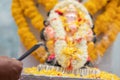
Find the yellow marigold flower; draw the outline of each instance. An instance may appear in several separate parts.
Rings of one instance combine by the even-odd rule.
[[[93,42],[89,42],[91,43],[88,43],[88,53],[92,53],[90,52],[93,51],[94,47],[94,43]]]

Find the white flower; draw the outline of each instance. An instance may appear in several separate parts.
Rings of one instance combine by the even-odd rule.
[[[75,46],[75,47],[81,51],[81,53],[77,54],[77,58],[79,59],[75,59],[71,61],[71,66],[72,64],[73,69],[77,69],[83,66],[87,60],[88,56],[87,47],[87,42],[85,38],[84,40],[84,37],[87,33],[87,29],[91,27],[92,26],[92,22],[90,17],[85,7],[81,4],[74,0],[73,1],[69,0],[66,0],[62,1],[55,6],[53,10],[51,10],[51,13],[48,19],[50,22],[51,27],[53,27],[55,31],[55,39],[57,39],[54,45],[55,45],[54,50],[56,55],[56,59],[61,66],[65,68],[68,67],[68,64],[66,63],[70,62],[70,58],[65,54],[62,54],[62,52],[63,48],[67,47],[67,42],[65,40],[65,36],[66,38],[67,34],[64,28],[64,26],[59,15],[56,12],[55,14],[55,10],[63,8],[68,5],[71,4],[78,8],[85,16],[86,14],[85,19],[87,19],[90,23],[90,25],[86,24],[88,23],[84,23],[78,28],[78,32],[75,33],[75,37],[73,38],[77,39],[81,37],[82,38],[83,38],[80,43]]]

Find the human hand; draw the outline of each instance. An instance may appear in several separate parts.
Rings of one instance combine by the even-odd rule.
[[[0,80],[18,80],[20,76],[22,69],[22,62],[19,61],[15,59],[9,58],[5,56],[0,56]]]

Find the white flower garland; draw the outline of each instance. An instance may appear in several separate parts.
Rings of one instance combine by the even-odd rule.
[[[76,1],[72,0],[65,0],[60,2],[58,2],[60,3],[56,5],[52,11],[51,9],[50,15],[48,19],[48,21],[50,21],[51,28],[52,26],[55,32],[55,38],[60,38],[55,42],[55,46],[54,50],[56,55],[56,59],[61,66],[65,68],[69,66],[65,65],[68,63],[70,59],[68,59],[70,58],[66,56],[68,55],[62,54],[61,50],[62,52],[62,49],[66,47],[67,45],[67,44],[64,39],[65,39],[65,37],[67,34],[65,30],[64,31],[64,26],[58,14],[54,12],[56,11],[55,10],[62,8],[67,5],[72,4],[77,8],[80,9],[81,12],[85,15],[85,19],[89,21],[89,26],[87,23],[83,23],[78,29],[78,32],[75,33],[75,38],[77,38],[81,37],[84,39],[80,40],[82,41],[78,44],[77,43],[76,49],[77,47],[80,51],[81,50],[82,53],[81,54],[77,54],[77,55],[79,59],[73,60],[72,59],[71,64],[73,68],[73,69],[77,69],[83,66],[87,60],[88,56],[87,45],[87,40],[85,39],[83,37],[87,34],[88,29],[87,31],[87,29],[92,27],[93,25],[93,24],[88,12],[84,6]],[[54,19],[56,20],[53,20]]]

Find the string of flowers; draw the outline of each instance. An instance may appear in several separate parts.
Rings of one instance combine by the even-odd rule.
[[[90,50],[89,51],[90,56],[94,62],[98,57],[99,55],[102,56],[103,56],[105,52],[109,47],[115,40],[117,36],[118,32],[119,34],[120,28],[120,24],[119,26],[118,21],[120,20],[116,19],[116,17],[120,19],[118,16],[120,14],[116,11],[118,11],[118,1],[120,0],[113,1],[115,0],[111,0],[107,6],[106,6],[105,10],[102,14],[98,16],[95,22],[95,26],[94,30],[98,38],[101,37],[99,41],[97,41],[94,47]]]
[[[12,14],[16,23],[18,27],[18,33],[22,42],[27,49],[29,49],[30,48],[38,42],[37,40],[30,30],[28,25],[24,16],[23,11],[20,4],[19,0],[13,0],[12,3]],[[40,48],[34,52],[33,55],[36,59],[38,59],[41,63],[45,61],[45,58],[46,54],[45,56],[44,51],[46,51],[42,48]],[[44,53],[40,53],[41,52],[42,52]]]
[[[106,5],[109,0],[89,0],[83,5],[85,5],[89,12],[93,15],[103,8],[105,5],[106,7]]]
[[[38,3],[43,5],[45,7],[46,11],[50,11],[56,4],[58,1],[59,0],[38,0]]]
[[[20,4],[21,4],[24,11],[25,16],[29,18],[34,28],[35,28],[40,31],[43,29],[43,23],[44,19],[42,15],[41,15],[37,9],[37,6],[36,8],[34,0],[26,0],[28,1],[24,0],[20,0]]]

